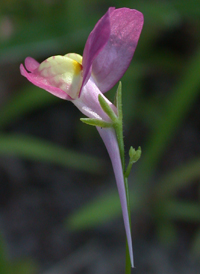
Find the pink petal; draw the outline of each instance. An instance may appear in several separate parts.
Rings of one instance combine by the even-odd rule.
[[[93,61],[108,41],[110,34],[110,25],[109,14],[115,9],[113,8],[109,8],[107,12],[97,23],[87,39],[83,54],[83,64],[82,62],[83,68],[83,78],[82,87],[87,82],[91,74],[91,68]]]
[[[39,87],[49,92],[55,96],[59,97],[59,98],[67,100],[71,100],[71,97],[67,95],[67,93],[60,89],[56,87],[49,85],[44,77],[42,77],[33,72],[34,73],[28,73],[25,69],[23,65],[21,63],[20,67],[20,71],[23,76],[27,78],[30,82]],[[35,59],[30,58],[33,60]]]
[[[125,187],[123,173],[120,155],[117,141],[115,132],[113,128],[101,128],[97,127],[97,129],[106,147],[110,157],[115,175],[118,190],[121,204],[123,217],[127,240],[128,244],[131,263],[132,267],[134,267],[133,255],[132,242],[130,227],[128,210],[127,207],[127,203]]]
[[[40,64],[34,59],[31,57],[27,57],[25,60],[25,67],[26,67],[28,71],[32,72],[39,67]]]
[[[98,97],[101,93],[101,95],[107,103],[113,110],[117,115],[117,109],[100,91],[91,77],[83,87],[82,89],[81,96],[72,101],[75,106],[86,116],[90,118],[94,118],[108,122],[111,122],[111,120],[108,116],[103,110],[100,105]]]
[[[110,21],[111,31],[109,39],[105,46],[98,55],[94,61],[92,65],[92,75],[93,75],[97,85],[101,91],[101,92],[105,92],[112,88],[119,80],[123,75],[127,69],[130,63],[137,45],[138,41],[143,25],[143,21],[144,21],[142,13],[136,10],[125,8],[121,8],[119,9],[115,9],[110,12]]]

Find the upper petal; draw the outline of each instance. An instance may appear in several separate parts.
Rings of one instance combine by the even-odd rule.
[[[106,44],[109,38],[110,34],[110,13],[115,9],[113,8],[109,8],[107,12],[97,23],[87,39],[83,54],[83,79],[82,86],[87,82],[91,74],[91,67],[93,62],[96,57]]]
[[[105,92],[112,88],[119,80],[123,75],[127,69],[130,63],[137,45],[138,41],[143,25],[143,21],[144,21],[142,13],[136,10],[125,8],[119,8],[111,11],[109,16],[110,20],[110,26],[111,30],[109,39],[103,49],[99,53],[95,59],[92,65],[92,74],[95,80],[97,85],[102,92]]]

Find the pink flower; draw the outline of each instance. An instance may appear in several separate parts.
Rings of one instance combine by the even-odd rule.
[[[117,108],[102,95],[109,90],[116,84],[126,71],[132,59],[143,25],[143,16],[139,11],[126,8],[115,9],[112,6],[101,19],[97,23],[88,38],[84,49],[83,56],[73,53],[67,54],[64,56],[53,56],[44,61],[40,64],[29,56],[25,60],[26,70],[21,63],[20,70],[22,75],[35,85],[51,93],[56,96],[73,102],[83,114],[90,118],[95,118],[103,121],[110,122],[110,119],[100,106],[98,98],[100,93],[117,115]],[[133,258],[132,243],[127,206],[122,167],[117,140],[113,128],[104,128],[96,127],[105,144],[111,159],[115,175],[121,203],[130,256],[133,267]]]

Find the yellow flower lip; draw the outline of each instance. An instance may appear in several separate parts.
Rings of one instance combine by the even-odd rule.
[[[53,56],[42,62],[38,68],[38,71],[41,76],[45,78],[49,84],[55,87],[59,88],[65,92],[73,99],[77,98],[79,94],[82,82],[82,56],[79,55],[74,53],[69,53],[71,54],[66,54],[65,56],[57,55],[58,56]]]
[[[73,60],[74,72],[75,75],[78,75],[82,70],[82,65],[78,62],[75,60]]]

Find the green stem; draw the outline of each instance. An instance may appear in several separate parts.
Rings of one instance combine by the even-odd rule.
[[[125,164],[124,149],[123,133],[122,123],[116,122],[118,123],[114,123],[113,126],[115,130],[117,138],[117,140],[119,148],[121,160],[122,164],[123,172],[125,171]]]
[[[126,243],[126,257],[125,270],[125,274],[131,274],[131,265],[129,253],[129,250],[127,240]]]
[[[128,179],[125,175],[125,155],[124,148],[123,129],[123,122],[122,103],[122,91],[121,82],[120,82],[117,90],[116,99],[116,104],[118,112],[118,121],[113,124],[116,134],[119,148],[122,165],[124,178],[125,189],[126,191],[127,205],[129,217],[129,226],[130,224],[130,209],[129,196],[128,183]],[[127,239],[126,240],[126,257],[125,274],[130,274],[131,272],[131,264],[129,251]]]
[[[120,152],[120,155],[122,163],[123,173],[125,170],[125,158],[124,147],[123,130],[123,120],[122,103],[122,85],[120,81],[119,83],[116,95],[116,104],[118,112],[118,118],[117,122],[113,124],[116,134],[119,148]]]
[[[124,180],[126,193],[127,201],[127,205],[129,217],[129,222],[130,228],[131,230],[131,222],[130,207],[129,191],[128,184],[128,178],[124,176]],[[131,264],[129,251],[127,239],[126,242],[126,261],[125,270],[125,274],[131,274]]]
[[[116,105],[118,113],[116,114],[111,107],[107,103],[103,96],[99,95],[98,99],[102,109],[108,116],[111,120],[113,122],[109,123],[100,121],[96,119],[92,119],[84,118],[86,119],[81,119],[82,121],[91,125],[95,125],[104,127],[108,127],[112,126],[115,130],[116,135],[119,149],[122,166],[124,182],[126,194],[127,206],[129,218],[129,226],[131,222],[130,219],[130,211],[129,196],[128,183],[128,179],[127,179],[130,172],[130,168],[128,165],[128,171],[125,171],[125,156],[124,149],[123,128],[123,123],[122,102],[122,89],[121,82],[120,82],[117,90],[116,97]],[[128,245],[127,238],[126,240],[126,261],[125,274],[130,274],[131,272],[131,263]],[[130,153],[131,150],[130,160],[131,164],[132,165],[135,160],[135,151],[132,147],[129,152]],[[131,157],[132,153],[134,155]]]
[[[130,160],[129,162],[125,173],[125,176],[127,179],[131,171],[133,163],[132,164]]]

